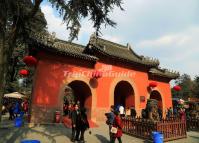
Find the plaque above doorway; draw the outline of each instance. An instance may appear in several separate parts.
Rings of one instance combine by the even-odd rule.
[[[145,102],[145,96],[140,96],[140,102]]]

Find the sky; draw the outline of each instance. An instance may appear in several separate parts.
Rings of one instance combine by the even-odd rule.
[[[116,7],[110,15],[110,16],[117,24],[116,28],[110,27],[105,28],[103,24],[101,30],[102,34],[102,38],[118,43],[125,45],[129,43],[134,51],[139,55],[142,55],[150,57],[157,58],[160,62],[160,67],[169,69],[180,72],[180,74],[189,74],[193,78],[197,75],[199,75],[199,0],[124,0],[122,5],[125,10],[126,11],[122,11]],[[49,32],[56,32],[57,37],[64,40],[68,40],[69,33],[66,29],[66,27],[59,16],[55,9],[53,9],[49,3],[45,2],[41,6],[42,11],[43,11],[48,24],[48,28]],[[88,43],[91,34],[95,31],[92,27],[92,23],[86,19],[82,21],[82,25],[80,33],[77,40],[73,41],[75,42],[84,45]]]

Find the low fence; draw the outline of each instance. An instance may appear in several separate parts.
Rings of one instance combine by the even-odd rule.
[[[182,138],[186,138],[187,136],[186,122],[181,120],[182,119],[177,118],[175,119],[166,119],[159,122],[157,122],[156,126],[156,130],[162,132],[164,135],[164,141],[168,141],[177,139]]]
[[[126,118],[122,118],[124,127],[123,128],[123,132],[137,137],[142,138],[149,140],[153,140],[152,139],[151,135],[153,131],[158,131],[163,133],[164,137],[164,141],[168,141],[177,139],[181,138],[185,138],[187,137],[186,130],[186,123],[177,118],[175,120],[174,118],[168,119],[163,119],[162,121],[154,122],[144,119],[140,118],[136,118],[124,117]]]
[[[150,138],[151,132],[155,130],[155,123],[151,122],[148,120],[139,118],[135,118],[125,117],[126,118],[122,118],[123,122],[123,132],[124,132],[131,135],[142,138]]]
[[[199,118],[188,118],[187,121],[187,128],[188,132],[190,130],[196,131],[199,131]]]

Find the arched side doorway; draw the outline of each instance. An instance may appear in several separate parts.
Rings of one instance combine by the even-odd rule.
[[[81,107],[85,107],[87,110],[88,116],[90,119],[91,115],[92,99],[92,95],[90,87],[87,85],[88,84],[84,82],[79,80],[75,80],[71,82],[67,85],[72,88],[74,96],[75,102],[78,101],[80,101],[80,105]]]
[[[123,105],[126,108],[135,107],[135,95],[134,90],[131,84],[127,81],[120,81],[120,83],[119,81],[115,87],[114,92],[114,104],[115,106],[119,105]]]

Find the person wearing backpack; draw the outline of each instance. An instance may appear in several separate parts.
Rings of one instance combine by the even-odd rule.
[[[120,115],[121,114],[117,111],[114,112],[115,116],[113,124],[113,127],[116,128],[117,131],[114,133],[112,133],[112,135],[111,142],[109,143],[115,143],[116,137],[119,143],[122,143],[122,138],[121,140],[122,134],[122,128],[123,126],[122,121]]]
[[[109,128],[110,142],[112,138],[112,135],[111,130],[114,120],[114,106],[113,104],[110,108],[111,111],[109,113],[105,113],[105,115],[107,118],[106,123],[109,127]]]

